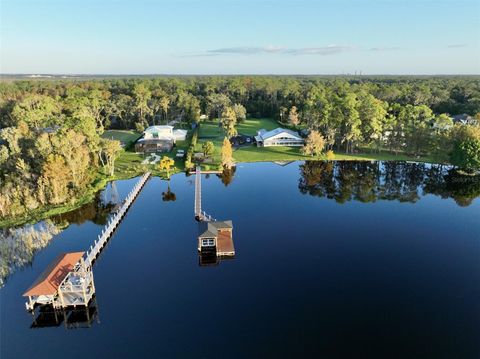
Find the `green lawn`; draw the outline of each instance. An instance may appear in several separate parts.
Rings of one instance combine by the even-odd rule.
[[[202,122],[200,126],[198,141],[194,152],[202,152],[202,144],[208,141],[214,142],[215,150],[212,156],[212,165],[218,165],[221,160],[221,149],[225,135],[224,130],[218,125],[218,121],[214,120],[215,121]],[[280,126],[278,123],[272,119],[267,119],[263,118],[261,119],[247,119],[241,122],[237,126],[238,134],[249,135],[255,135],[259,129],[271,130]],[[277,156],[282,156],[280,152]],[[268,157],[264,161],[270,160]],[[246,159],[244,162],[248,162]]]
[[[265,129],[269,131],[282,126],[274,120],[266,118],[260,119],[247,119],[241,122],[237,126],[237,130],[239,134],[248,135],[252,136],[257,134],[257,131],[261,129]]]
[[[223,140],[224,133],[223,128],[219,126],[217,121],[210,121],[208,122],[203,122],[200,124],[199,133],[199,139],[204,138],[214,138],[221,137]]]
[[[122,178],[127,178],[139,175],[147,171],[151,171],[153,175],[162,175],[165,174],[158,169],[158,163],[154,165],[141,163],[151,154],[142,154],[136,153],[130,150],[127,150],[122,152],[116,161],[115,166],[115,177],[119,179]],[[171,174],[179,172],[184,170],[184,162],[183,158],[177,158],[176,156],[177,150],[182,149],[186,152],[189,145],[189,141],[177,141],[176,146],[169,152],[156,153],[161,157],[166,156],[174,159],[176,168],[171,170]]]
[[[137,132],[129,130],[108,130],[103,133],[101,137],[109,139],[112,139],[120,141],[128,145],[137,139],[141,136],[141,134]]]
[[[256,162],[279,161],[310,160],[326,160],[325,155],[315,157],[303,155],[300,151],[301,147],[257,147],[253,146],[242,147],[234,150],[233,155],[236,162]],[[218,126],[218,121],[201,122],[198,141],[194,152],[202,152],[202,144],[208,141],[213,141],[215,148],[211,165],[215,166],[219,164],[221,160],[221,149],[224,136],[224,132],[222,128]],[[383,151],[379,153],[365,151],[361,153],[351,154],[344,154],[340,153],[336,154],[334,160],[387,160],[430,162],[437,162],[434,158],[430,157],[414,158],[410,156],[402,154],[396,155]],[[259,129],[271,130],[281,126],[274,119],[248,119],[239,123],[237,127],[238,133],[246,135],[255,135]]]
[[[234,158],[236,162],[255,162],[278,161],[311,160],[326,160],[326,156],[324,155],[314,157],[303,155],[300,151],[301,147],[262,147],[250,146],[234,150]],[[363,160],[402,161],[435,162],[434,158],[428,157],[415,158],[402,154],[396,155],[384,152],[378,153],[363,153],[349,154],[335,153],[333,160]]]

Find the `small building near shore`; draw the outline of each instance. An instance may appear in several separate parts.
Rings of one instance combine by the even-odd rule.
[[[304,146],[304,139],[296,132],[288,129],[280,128],[276,128],[276,129],[269,131],[262,129],[258,131],[255,137],[256,142],[258,147],[281,146]]]
[[[175,129],[171,126],[163,125],[165,126],[150,126],[143,132],[143,136],[135,144],[135,151],[138,152],[150,153],[151,152],[167,152],[171,151],[176,141],[182,141],[186,140],[188,130],[179,129]]]

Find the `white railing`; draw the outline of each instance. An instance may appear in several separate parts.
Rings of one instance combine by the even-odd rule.
[[[202,211],[201,204],[202,197],[201,182],[201,170],[200,166],[196,167],[195,190],[195,195],[194,210],[195,216],[198,220],[203,221],[216,221],[216,219],[211,216],[204,211]]]
[[[87,266],[90,266],[106,244],[108,240],[115,230],[119,224],[129,208],[138,195],[140,191],[143,187],[145,183],[148,179],[151,173],[147,171],[140,179],[129,193],[126,198],[121,207],[109,218],[108,222],[105,227],[91,246],[85,256],[85,262]]]

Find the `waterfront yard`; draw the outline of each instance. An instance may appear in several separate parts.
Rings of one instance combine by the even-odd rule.
[[[251,146],[246,146],[234,149],[233,155],[236,162],[257,162],[280,161],[309,160],[326,160],[326,155],[314,156],[306,156],[301,153],[301,147],[258,147],[252,144]],[[202,145],[209,140],[215,144],[215,151],[207,165],[215,167],[219,165],[221,160],[221,150],[222,144],[225,134],[223,130],[219,125],[218,121],[211,121],[207,122],[201,122],[198,141],[194,152],[202,152]],[[378,153],[366,151],[352,154],[335,153],[333,160],[381,160],[386,161],[391,160],[404,161],[435,162],[435,158],[427,157],[416,158],[403,154],[396,155],[383,151]],[[253,136],[261,129],[271,130],[282,126],[273,119],[263,118],[261,119],[248,119],[241,122],[237,125],[238,134]]]
[[[141,133],[135,132],[137,131],[127,130],[108,130],[103,133],[101,137],[103,138],[117,140],[128,147],[130,145],[134,143],[137,139],[141,137]]]

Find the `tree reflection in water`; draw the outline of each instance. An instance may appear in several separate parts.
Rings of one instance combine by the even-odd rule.
[[[226,187],[231,184],[232,180],[233,181],[236,170],[236,167],[234,166],[230,168],[224,168],[222,172],[222,173],[217,175],[225,186]]]
[[[4,285],[7,277],[17,269],[25,266],[31,263],[36,252],[46,246],[54,236],[60,232],[60,231],[51,220],[46,220],[33,225],[27,225],[20,228],[6,229],[0,230],[0,287]]]
[[[176,201],[176,194],[171,191],[170,185],[170,181],[168,181],[168,185],[167,190],[168,191],[162,192],[162,201],[168,202],[169,201]]]
[[[104,203],[101,199],[100,194],[95,197],[95,200],[84,205],[72,211],[50,217],[48,220],[42,221],[33,225],[25,225],[21,227],[5,229],[0,229],[0,288],[4,284],[8,276],[12,274],[15,270],[28,265],[32,262],[34,256],[37,251],[46,247],[53,237],[71,224],[81,224],[87,221],[91,221],[100,225],[106,225],[108,216],[116,205],[112,203]]]
[[[472,177],[459,175],[448,166],[419,163],[391,162],[344,161],[340,162],[324,161],[306,161],[300,168],[301,177],[299,181],[299,188],[302,193],[325,198],[334,199],[338,204],[353,200],[364,202],[373,202],[377,200],[397,200],[401,202],[417,202],[423,194],[431,194],[446,198],[452,198],[460,206],[469,206],[476,197],[480,196],[480,176]]]

